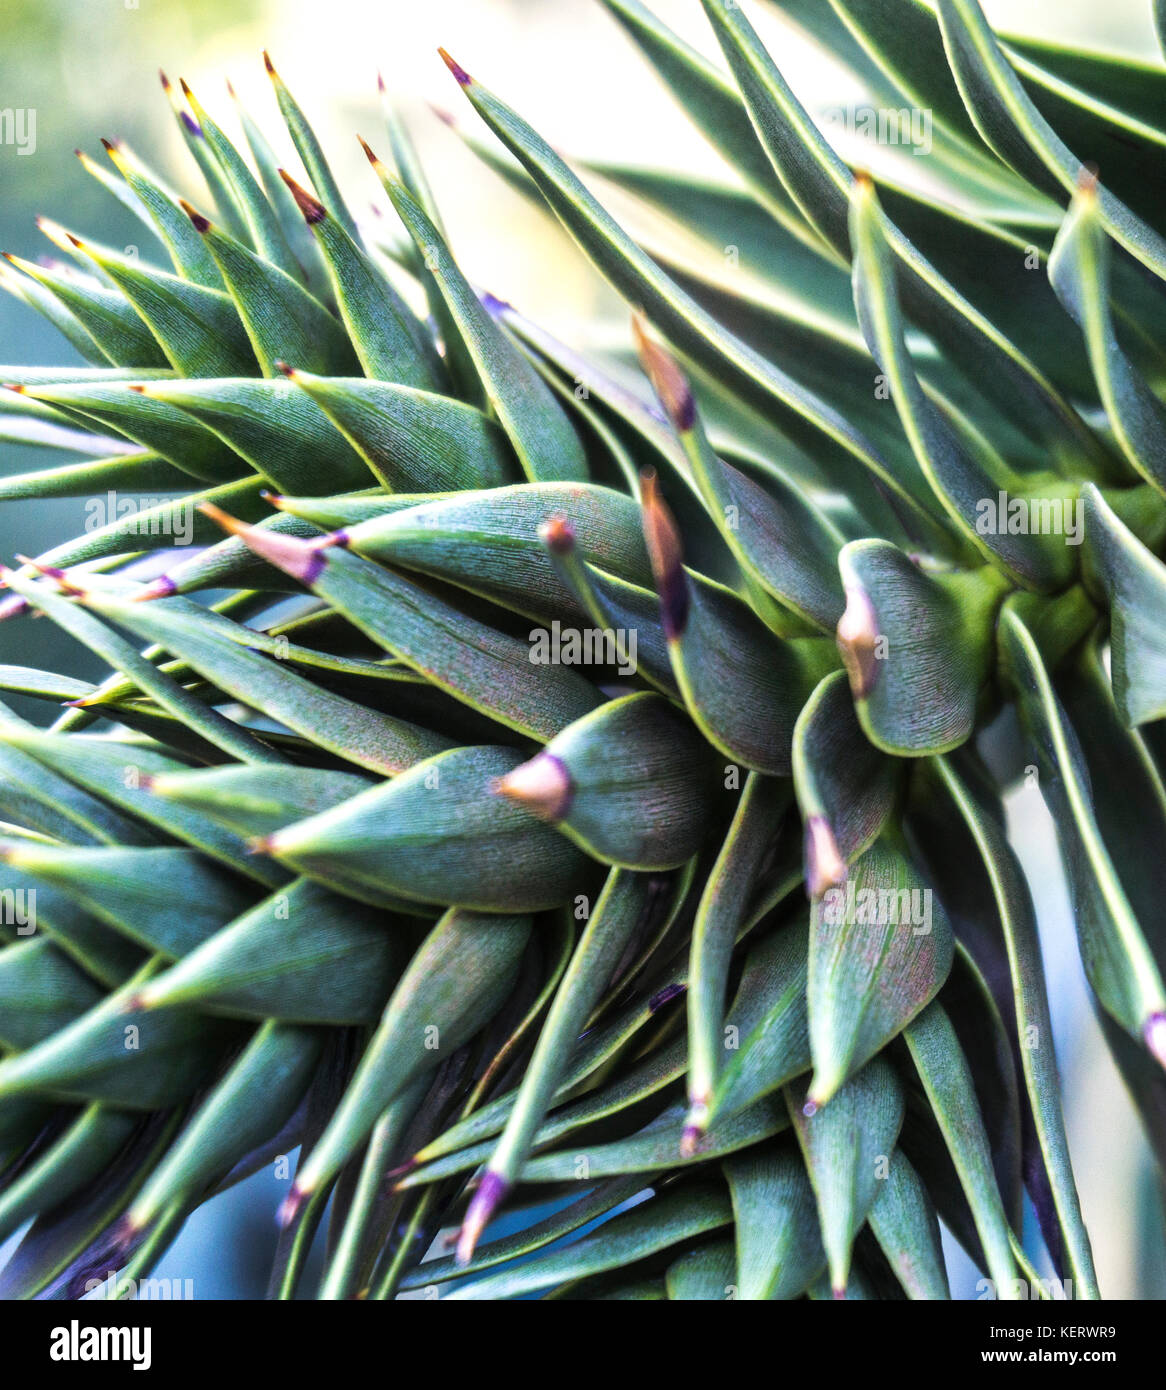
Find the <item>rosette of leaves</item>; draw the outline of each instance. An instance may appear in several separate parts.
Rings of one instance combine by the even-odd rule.
[[[270,1291],[291,1297],[320,1224],[328,1225],[321,1298],[388,1298],[422,1287],[460,1298],[947,1298],[941,1219],[1005,1298],[1025,1289],[1039,1255],[1018,1237],[1030,1201],[1049,1263],[1081,1298],[1099,1294],[1070,1164],[1030,885],[1008,835],[1001,796],[1023,778],[1040,789],[1060,838],[1084,965],[1108,1039],[1159,1156],[1166,1156],[1166,950],[1160,910],[1166,861],[1166,418],[1163,413],[1162,67],[993,33],[975,0],[788,0],[779,7],[864,85],[876,110],[927,114],[928,158],[844,163],[737,6],[706,0],[710,53],[690,49],[635,0],[606,5],[726,164],[723,182],[658,168],[570,164],[498,97],[446,58],[480,125],[465,137],[498,173],[558,220],[635,316],[634,350],[570,346],[468,280],[447,244],[438,207],[393,107],[370,178],[388,197],[376,226],[355,219],[303,112],[268,62],[298,167],[288,173],[245,111],[241,149],[187,87],[167,89],[202,182],[182,198],[121,143],[82,163],[152,234],[140,258],[43,221],[58,258],[8,257],[3,285],[61,328],[84,366],[5,365],[0,435],[77,458],[2,481],[9,518],[33,498],[166,495],[34,557],[7,554],[3,616],[35,633],[57,626],[109,668],[95,683],[28,666],[0,668],[4,690],[65,707],[40,721],[1,717],[0,1236],[24,1232],[0,1277],[5,1297],[76,1296],[95,1271],[143,1277],[201,1202],[266,1168],[282,1227]]]

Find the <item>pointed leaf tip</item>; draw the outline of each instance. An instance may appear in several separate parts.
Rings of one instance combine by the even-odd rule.
[[[297,538],[250,526],[210,503],[202,503],[199,510],[231,535],[236,536],[256,555],[308,586],[315,582],[325,564],[324,556],[310,543]]]
[[[177,586],[174,580],[164,574],[157,577],[148,583],[140,590],[131,597],[133,602],[144,602],[171,596],[176,592]]]
[[[1154,1013],[1147,1021],[1144,1027],[1144,1038],[1147,1048],[1162,1067],[1166,1069],[1166,1013]]]
[[[805,826],[805,875],[807,894],[812,899],[820,898],[828,889],[844,883],[848,874],[846,864],[841,854],[832,828],[826,818],[820,815],[810,815]]]
[[[877,615],[867,592],[856,584],[846,589],[847,604],[836,628],[837,644],[847,671],[853,696],[858,700],[867,696],[874,687],[878,673],[877,645],[879,636]]]
[[[570,776],[561,760],[553,754],[543,751],[494,782],[493,787],[495,793],[522,804],[541,818],[551,821],[559,821],[566,815],[572,798],[573,786]]]
[[[679,1143],[679,1153],[682,1158],[687,1159],[692,1158],[708,1131],[710,1110],[708,1093],[702,1091],[699,1095],[689,1095],[689,1109],[685,1119]]]
[[[439,47],[438,51],[445,64],[460,85],[464,87],[471,85],[473,80],[470,76],[451,56],[444,48]]]
[[[292,1223],[311,1194],[297,1186],[293,1185],[287,1196],[281,1204],[278,1210],[276,1220],[279,1228],[285,1228]]]
[[[696,418],[696,406],[688,379],[670,353],[647,335],[645,319],[637,313],[633,318],[633,334],[640,359],[658,397],[674,427],[679,433],[685,433],[693,428]]]
[[[325,206],[305,190],[281,167],[278,171],[280,177],[291,192],[308,225],[316,225],[328,216]]]
[[[351,543],[350,533],[345,529],[341,528],[307,542],[316,551],[338,548],[348,549]]]
[[[687,580],[684,573],[682,544],[678,527],[672,514],[662,497],[655,471],[648,468],[641,475],[642,528],[661,607],[661,618],[666,638],[671,641],[683,635],[687,622],[690,599]]]
[[[482,1233],[509,1189],[509,1183],[498,1173],[488,1170],[484,1174],[467,1210],[458,1238],[456,1248],[456,1260],[459,1265],[466,1265],[470,1262]]]
[[[186,214],[198,232],[202,234],[209,232],[211,225],[210,220],[200,213],[190,204],[185,200],[180,198],[179,203],[182,209]]]
[[[364,151],[367,159],[374,168],[385,177],[390,177],[388,171],[384,167],[378,157],[363,137],[358,134],[357,138]]]
[[[566,513],[558,512],[540,525],[538,532],[540,539],[553,554],[564,555],[571,554],[575,546],[575,531]]]

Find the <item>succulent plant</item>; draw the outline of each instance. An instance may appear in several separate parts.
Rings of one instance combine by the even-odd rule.
[[[36,558],[7,555],[3,617],[60,628],[109,667],[97,684],[30,667],[0,667],[0,687],[66,706],[46,728],[0,705],[0,1239],[31,1223],[0,1276],[4,1297],[75,1296],[113,1269],[133,1288],[204,1200],[267,1167],[282,1228],[270,1292],[306,1293],[305,1258],[327,1209],[322,1298],[386,1297],[430,1287],[456,1298],[949,1298],[940,1219],[1005,1298],[1027,1293],[1039,1258],[1019,1240],[1026,1192],[1051,1266],[1079,1299],[1099,1296],[1070,1161],[1032,895],[1005,822],[1002,795],[1022,780],[1038,787],[1056,823],[1084,966],[1108,1041],[1160,1159],[1166,1159],[1166,723],[1166,296],[1160,189],[1166,158],[1161,66],[994,34],[975,0],[786,0],[778,7],[848,68],[890,130],[926,130],[927,159],[844,163],[732,0],[702,0],[725,66],[685,45],[636,0],[605,3],[728,166],[722,183],[659,168],[570,163],[448,56],[451,75],[496,141],[463,136],[501,176],[554,215],[628,307],[632,330],[618,347],[569,346],[462,274],[404,124],[387,104],[389,165],[364,146],[396,218],[355,220],[303,111],[267,62],[302,171],[286,173],[245,111],[246,158],[189,89],[165,86],[205,186],[183,200],[120,143],[82,164],[154,234],[156,255],[128,256],[42,220],[66,260],[8,259],[3,285],[54,322],[88,365],[1,368],[0,435],[87,457],[0,482],[2,499],[89,498],[101,523]]]

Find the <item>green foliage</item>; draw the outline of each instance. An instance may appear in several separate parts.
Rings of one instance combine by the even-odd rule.
[[[1005,832],[1002,797],[1023,773],[1040,787],[1060,834],[1085,970],[1119,1065],[1166,1161],[1166,737],[1166,240],[1154,224],[1166,133],[1155,121],[1161,68],[994,35],[975,0],[778,3],[889,109],[927,117],[927,194],[891,159],[856,173],[834,152],[737,5],[703,2],[729,74],[669,32],[638,0],[605,3],[741,182],[695,181],[662,169],[575,168],[450,58],[452,77],[506,153],[470,140],[492,167],[558,220],[634,313],[642,377],[617,358],[582,356],[471,283],[459,266],[403,123],[389,108],[390,170],[365,148],[404,231],[388,246],[353,218],[303,110],[267,61],[301,171],[286,173],[246,112],[247,160],[188,89],[166,86],[211,202],[185,202],[120,145],[94,174],[155,233],[154,255],[130,259],[43,223],[75,267],[11,257],[0,284],[63,332],[87,366],[1,368],[0,437],[84,457],[4,480],[0,500],[174,493],[3,571],[2,618],[57,626],[109,667],[96,685],[29,666],[0,666],[0,690],[65,707],[46,731],[0,706],[0,1238],[32,1222],[0,1277],[0,1296],[75,1295],[95,1257],[141,1278],[202,1201],[299,1144],[271,1292],[291,1298],[327,1203],[332,1229],[319,1297],[385,1297],[433,1285],[458,1298],[948,1298],[940,1218],[1006,1297],[1031,1267],[1019,1241],[1023,1177],[1052,1266],[1080,1298],[1099,1296],[1070,1162],[1030,887]],[[564,1201],[499,1238],[493,1217],[546,1202]],[[627,227],[610,217],[589,182],[623,192]],[[457,1251],[421,1261],[437,1233],[453,1226]]]

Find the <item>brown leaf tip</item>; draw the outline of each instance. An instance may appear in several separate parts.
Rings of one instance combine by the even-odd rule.
[[[1099,181],[1099,168],[1094,162],[1084,162],[1078,171],[1077,184],[1080,193],[1087,196],[1096,195]]]
[[[838,886],[847,880],[847,868],[828,820],[822,815],[811,815],[806,822],[804,855],[806,890],[811,899],[815,900],[821,897],[829,888]]]
[[[867,592],[857,584],[846,587],[847,604],[836,628],[837,644],[848,674],[852,693],[855,699],[865,698],[875,686],[878,673],[878,647],[880,640],[877,616]]]
[[[679,1151],[682,1158],[689,1159],[695,1156],[708,1129],[709,1119],[709,1106],[707,1096],[690,1097],[690,1106],[681,1135],[679,1143]]]
[[[690,601],[688,584],[683,565],[683,552],[679,529],[671,512],[662,498],[655,470],[649,469],[641,474],[642,527],[661,607],[661,618],[666,637],[670,642],[680,637],[686,628]]]
[[[201,234],[206,234],[211,228],[210,221],[185,200],[179,199],[180,205],[196,229]]]
[[[575,530],[565,513],[559,512],[553,515],[538,528],[539,538],[554,555],[568,555],[573,552],[575,545]]]
[[[367,158],[374,168],[381,168],[381,161],[368,144],[359,134],[357,138],[362,147]]]
[[[278,77],[268,50],[264,50],[262,55],[266,72],[273,78]]]
[[[327,218],[327,211],[324,205],[304,189],[281,167],[278,171],[281,178],[292,194],[300,211],[308,225],[315,225]]]
[[[242,522],[214,504],[209,502],[205,502],[199,505],[198,510],[230,534],[239,534],[247,529],[247,523]]]
[[[633,316],[633,333],[641,362],[651,381],[654,389],[675,429],[682,434],[694,428],[696,418],[696,405],[688,380],[676,361],[663,347],[648,337],[643,317],[637,314]]]
[[[693,1157],[702,1136],[701,1131],[691,1126],[686,1126],[682,1132],[679,1147],[680,1157],[686,1159]]]
[[[444,48],[439,47],[438,52],[447,67],[459,84],[464,87],[471,85],[473,80],[470,76],[452,57]]]

